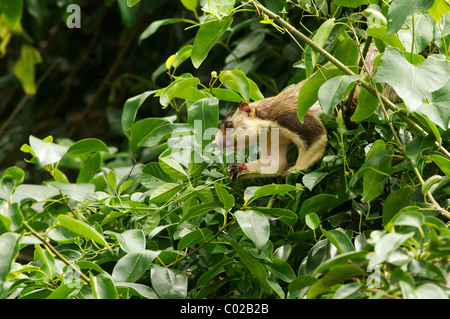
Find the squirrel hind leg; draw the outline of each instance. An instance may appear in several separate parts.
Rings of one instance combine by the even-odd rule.
[[[301,147],[298,150],[298,157],[295,165],[290,167],[284,171],[283,176],[284,178],[294,170],[302,170],[306,169],[310,167],[319,161],[323,156],[325,150],[328,143],[327,134],[322,134],[315,143],[308,148],[307,150]]]

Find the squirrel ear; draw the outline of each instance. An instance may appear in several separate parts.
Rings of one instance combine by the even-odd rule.
[[[251,108],[249,104],[246,102],[244,101],[240,103],[239,107],[239,111],[250,113],[251,112]]]

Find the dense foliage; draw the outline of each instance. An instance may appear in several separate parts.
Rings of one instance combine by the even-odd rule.
[[[448,298],[450,279],[449,183],[450,71],[450,6],[447,0],[428,0],[410,4],[410,0],[307,0],[289,1],[181,0],[169,18],[155,19],[157,7],[173,6],[174,1],[116,1],[106,0],[96,9],[117,8],[124,26],[131,28],[143,21],[147,27],[139,30],[137,50],[165,47],[166,37],[157,35],[165,29],[179,27],[173,34],[177,45],[155,69],[142,68],[134,75],[107,77],[101,86],[110,85],[110,96],[116,96],[123,81],[136,81],[115,123],[128,143],[112,143],[91,136],[75,141],[67,137],[75,133],[67,126],[62,136],[31,136],[21,148],[26,161],[3,169],[0,182],[0,298],[398,298]],[[297,102],[299,119],[318,100],[324,112],[323,118],[330,142],[323,159],[311,169],[291,173],[285,178],[239,179],[231,183],[226,169],[235,152],[215,148],[213,133],[221,118],[240,101],[258,101],[306,78]],[[23,26],[41,25],[49,11],[76,25],[78,8],[66,11],[71,1],[57,1],[56,7],[41,1],[4,0],[0,1],[0,51],[9,74],[2,80],[15,81],[30,99],[42,89],[36,83],[35,68],[46,58],[33,43],[33,36],[41,36]],[[370,46],[376,46],[380,52],[375,75],[368,73],[364,58]],[[396,102],[386,99],[380,83],[390,84],[398,95]],[[85,16],[81,7],[82,21],[89,18],[94,35],[97,15]],[[13,132],[4,139],[5,143],[13,139]],[[339,103],[336,118],[330,116]]]

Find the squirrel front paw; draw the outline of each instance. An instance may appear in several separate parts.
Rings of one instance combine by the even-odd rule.
[[[238,176],[238,174],[249,172],[248,168],[247,167],[244,163],[239,163],[241,164],[236,164],[230,165],[228,172],[228,175],[230,175],[230,179],[231,181],[235,181]]]

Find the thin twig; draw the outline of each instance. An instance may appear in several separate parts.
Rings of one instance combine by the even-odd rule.
[[[34,236],[40,240],[43,244],[51,253],[62,261],[67,265],[73,269],[77,274],[79,274],[82,279],[88,284],[91,283],[89,279],[85,274],[81,272],[81,270],[74,265],[68,260],[58,251],[51,245],[41,236],[30,226],[29,227],[28,223],[24,222],[23,224],[27,230],[31,232]]]

